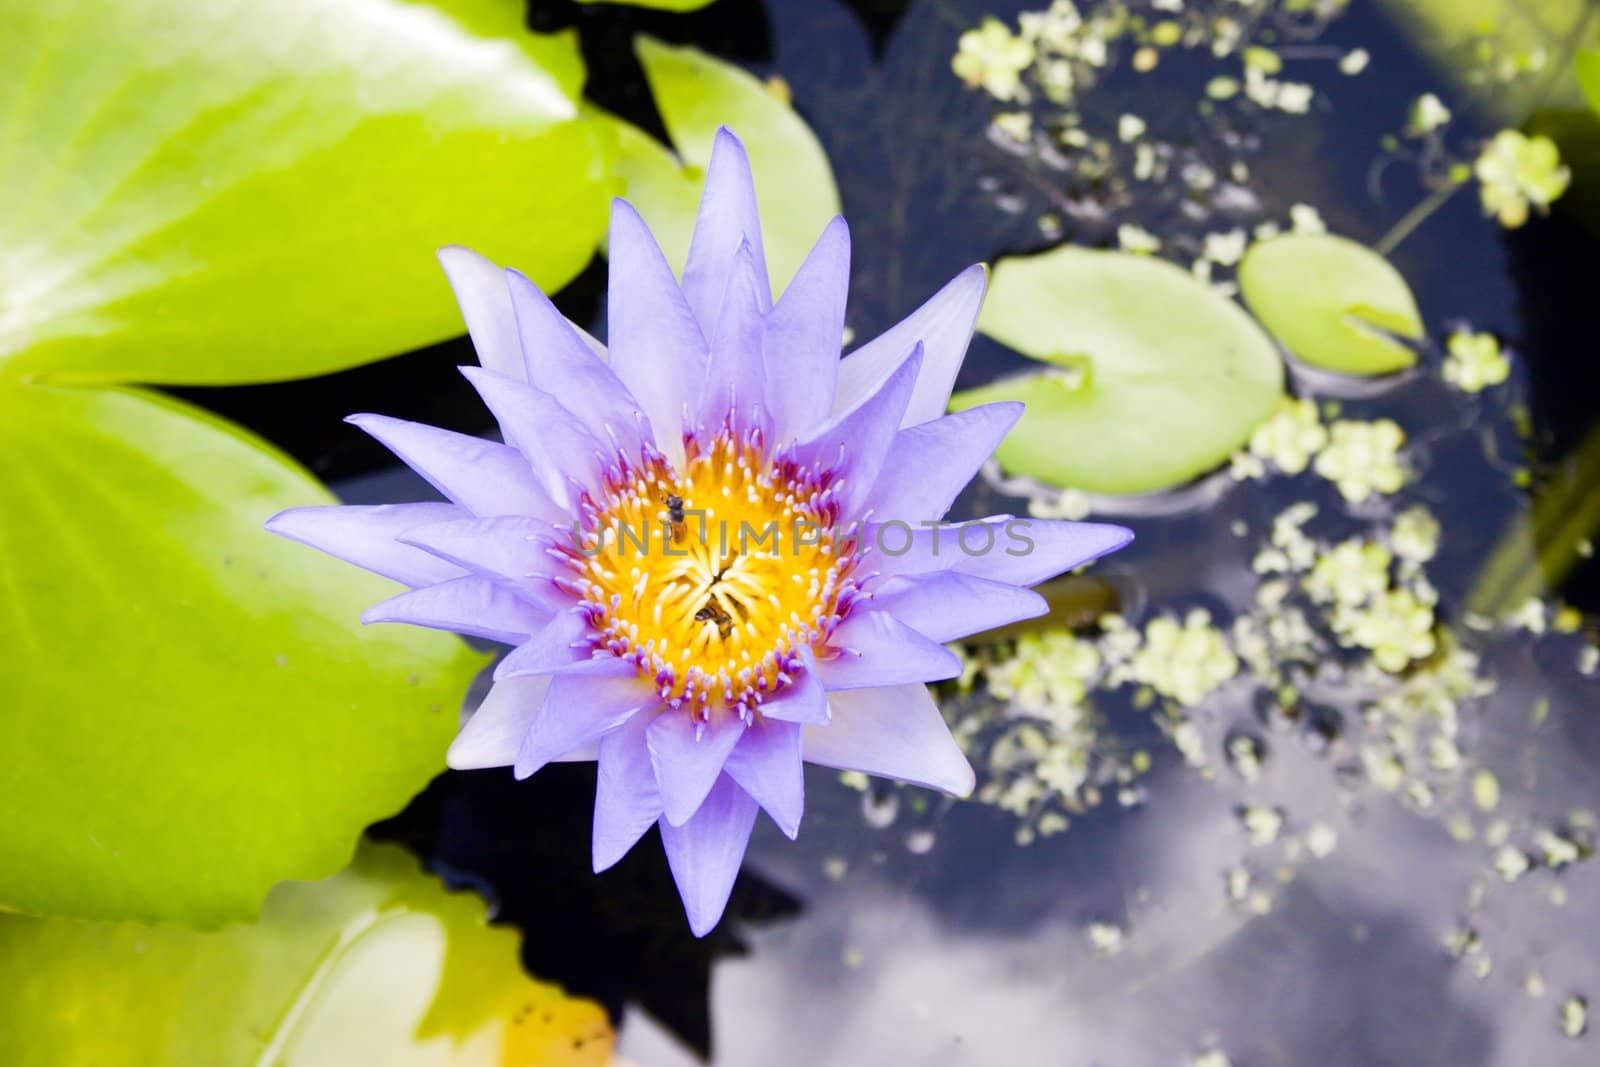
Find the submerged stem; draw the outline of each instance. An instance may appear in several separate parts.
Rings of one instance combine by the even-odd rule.
[[[1383,256],[1387,256],[1435,211],[1451,198],[1453,194],[1468,183],[1464,181],[1453,181],[1434,192],[1416,205],[1394,224],[1374,246],[1374,251]]]

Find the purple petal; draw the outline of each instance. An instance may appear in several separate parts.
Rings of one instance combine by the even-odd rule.
[[[826,421],[832,408],[842,345],[851,256],[849,230],[843,218],[836,217],[829,223],[766,320],[763,347],[767,388],[766,407],[774,422],[774,441],[782,445]]]
[[[475,573],[506,580],[523,592],[547,605],[570,603],[571,597],[553,588],[548,579],[566,572],[562,562],[551,554],[552,546],[571,539],[571,530],[542,520],[517,516],[501,516],[489,518],[461,518],[408,528],[401,536],[401,542]]]
[[[573,608],[560,612],[528,640],[511,651],[495,668],[494,679],[498,681],[517,677],[532,676],[561,672],[590,659],[594,634],[585,608]]]
[[[921,350],[919,346],[911,348],[906,359],[891,371],[877,388],[863,397],[859,404],[835,416],[823,427],[795,447],[795,456],[805,465],[815,464],[843,471],[843,483],[840,495],[841,514],[847,518],[855,517],[869,498],[919,374],[922,359]]]
[[[953,652],[900,622],[886,612],[863,610],[858,607],[833,633],[828,644],[838,652],[835,656],[818,660],[819,677],[830,694],[838,690],[901,685],[906,683],[934,681],[957,677],[962,673],[962,662]]]
[[[508,442],[526,457],[551,499],[563,507],[572,507],[572,482],[587,488],[598,487],[607,451],[578,417],[562,406],[552,395],[533,386],[478,368],[462,367],[463,372],[497,420]]]
[[[764,307],[767,282],[763,267],[756,262],[748,244],[744,244],[735,257],[727,290],[710,348],[707,374],[698,407],[697,427],[711,435],[722,429],[725,420],[732,414],[734,427],[749,427],[752,416],[764,419],[765,380],[762,356]]]
[[[914,527],[900,520],[864,524],[863,584],[871,588],[874,579],[951,570],[1007,584],[1027,586],[1089,562],[1127,544],[1134,536],[1127,528],[1106,524],[1072,522],[1000,515],[965,523],[919,524]]]
[[[370,434],[449,499],[477,515],[528,515],[561,522],[567,516],[545,492],[526,459],[513,447],[417,423],[378,415],[352,415],[346,420]]]
[[[800,723],[763,719],[750,726],[727,759],[726,773],[767,812],[783,833],[792,839],[797,836],[804,809],[804,788],[801,752],[802,727]]]
[[[746,729],[745,723],[731,714],[709,723],[700,721],[683,709],[670,711],[656,718],[646,733],[646,741],[662,798],[667,823],[679,826],[698,809],[718,777],[730,753]]]
[[[964,573],[948,571],[921,576],[891,578],[873,593],[871,604],[875,609],[885,611],[933,641],[946,642],[985,630],[1048,613],[1049,606],[1043,597],[1025,588],[975,577]]]
[[[820,724],[828,722],[829,712],[826,692],[820,680],[814,656],[809,648],[802,646],[799,653],[806,666],[775,696],[767,699],[760,706],[760,714],[766,718],[806,724]]]
[[[507,271],[507,278],[522,349],[528,365],[528,381],[551,396],[586,425],[597,439],[635,457],[642,442],[653,436],[643,409],[624,384],[538,288],[518,271]]]
[[[645,741],[645,732],[652,720],[649,713],[639,713],[600,740],[592,840],[593,869],[597,873],[606,870],[620,860],[661,816],[663,809]]]
[[[734,272],[734,259],[742,244],[748,242],[758,275],[758,296],[762,312],[771,307],[770,288],[762,244],[758,207],[749,162],[742,142],[724,126],[715,135],[704,188],[683,274],[682,291],[704,333],[711,333],[719,319],[725,295]]]
[[[578,748],[600,740],[604,734],[622,724],[642,708],[655,704],[654,694],[640,680],[634,667],[624,660],[591,660],[580,669],[554,675],[544,704],[533,720],[513,765],[517,779],[526,778],[547,764]]]
[[[405,623],[513,644],[523,642],[544,626],[552,614],[548,609],[535,605],[489,579],[478,576],[465,576],[402,594],[376,605],[363,614],[362,621],[369,624],[383,622]]]
[[[870,588],[875,577],[926,574],[956,569],[973,560],[997,553],[1023,553],[1028,543],[1020,537],[1013,538],[1008,533],[1011,524],[1032,522],[1006,514],[966,522],[946,523],[919,522],[915,524],[896,518],[880,523],[865,523],[862,538],[862,583]]]
[[[466,721],[448,751],[446,764],[453,769],[464,770],[509,766],[513,763],[534,717],[544,703],[551,680],[547,677],[511,679],[494,684],[477,709]]]
[[[846,357],[840,365],[835,411],[854,405],[917,341],[923,343],[925,356],[922,372],[901,425],[910,426],[942,416],[973,331],[987,285],[987,270],[981,263],[962,272],[906,319]]]
[[[417,527],[460,517],[466,513],[456,505],[441,503],[411,503],[373,506],[322,506],[295,508],[280,513],[266,522],[266,530],[415,588],[462,576],[462,568],[396,539],[398,535]]]
[[[620,199],[613,202],[609,247],[608,338],[612,369],[644,407],[656,436],[656,443],[675,463],[682,460],[681,436],[686,407],[697,400],[706,375],[707,347],[702,331],[655,240],[633,207]],[[727,251],[730,259],[736,244]]]
[[[692,932],[699,938],[709,932],[721,918],[741,864],[758,809],[756,803],[727,774],[720,777],[697,812],[679,827],[663,820],[659,826],[668,861],[683,900]]]
[[[836,769],[857,771],[932,787],[959,796],[968,796],[974,785],[974,772],[950,732],[926,686],[918,684],[835,693],[830,695],[835,717],[828,726],[806,727],[803,742],[804,760]]]
[[[1012,542],[1009,548],[962,558],[954,569],[977,577],[1023,586],[1032,585],[1083,565],[1129,544],[1134,536],[1131,530],[1117,525],[1019,517],[1008,521],[1005,537]]]
[[[899,430],[891,443],[878,484],[874,486],[869,503],[876,514],[912,522],[941,518],[1024,412],[1023,403],[1007,402],[984,405]]]
[[[476,252],[460,246],[448,246],[439,250],[437,255],[454,292],[481,365],[487,369],[521,380],[526,380],[525,365],[504,273],[501,268]]]

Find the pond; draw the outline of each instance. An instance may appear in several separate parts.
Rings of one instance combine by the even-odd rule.
[[[446,772],[371,836],[407,847],[449,885],[476,889],[521,933],[527,971],[601,1003],[617,1025],[619,1056],[638,1067],[708,1064],[1417,1065],[1512,1067],[1597,1063],[1590,1011],[1600,993],[1600,622],[1600,571],[1589,539],[1600,524],[1600,413],[1591,311],[1600,245],[1600,129],[1569,78],[1574,54],[1600,24],[1600,7],[1575,0],[1078,0],[721,0],[693,14],[532,2],[533,30],[578,29],[594,102],[669,141],[630,41],[641,32],[737,63],[789,101],[824,148],[854,240],[846,336],[873,338],[973,262],[998,263],[989,305],[957,382],[957,400],[1024,398],[1030,415],[957,502],[951,518],[1012,514],[1120,522],[1136,532],[1131,547],[1044,588],[1053,613],[962,642],[967,674],[937,687],[941,708],[979,775],[970,800],[808,765],[806,825],[794,842],[761,818],[722,925],[692,937],[655,833],[607,873],[590,872],[593,764],[554,764],[521,782],[507,769]],[[285,448],[352,504],[437,499],[435,491],[341,418],[364,409],[485,436],[495,428],[456,365],[475,361],[465,338],[314,380],[176,391]],[[1485,209],[1478,158],[1500,130],[1555,133],[1572,182],[1549,207]],[[606,270],[598,258],[555,298],[563,313],[604,339]],[[1264,399],[1246,363],[1260,324],[1275,338]],[[1115,259],[1040,258],[1071,246]],[[1254,322],[1213,321],[1216,300]],[[1273,240],[1309,242],[1274,261]]]
[[[527,935],[528,965],[621,1013],[621,1049],[637,1064],[718,1063],[1503,1064],[1592,1062],[1578,1016],[1600,989],[1593,864],[1600,742],[1592,626],[1596,572],[1586,553],[1551,586],[1527,554],[1552,495],[1580,508],[1593,478],[1593,339],[1583,312],[1597,247],[1577,209],[1503,230],[1464,188],[1399,236],[1393,231],[1479,139],[1546,107],[1554,77],[1522,75],[1516,115],[1477,77],[1518,47],[1507,34],[1441,58],[1415,45],[1426,4],[1081,3],[1085,17],[1124,9],[1151,26],[1168,16],[1215,41],[1217,15],[1237,19],[1239,39],[1222,54],[1175,47],[1145,72],[1131,33],[1071,103],[1011,108],[951,73],[961,35],[993,17],[1010,27],[1042,3],[843,3],[772,0],[672,20],[580,13],[597,100],[648,122],[640,72],[610,45],[639,25],[779,77],[828,152],[856,242],[848,327],[872,337],[967,264],[1072,244],[1127,247],[1134,226],[1182,266],[1207,260],[1213,283],[1232,279],[1240,252],[1217,247],[1262,225],[1329,230],[1389,251],[1427,326],[1416,371],[1374,383],[1298,369],[1291,381],[1312,422],[1393,420],[1403,431],[1404,484],[1354,504],[1315,471],[1209,475],[1206,489],[1063,505],[1133,525],[1137,543],[1054,595],[1059,611],[1040,630],[973,645],[973,688],[945,687],[945,707],[980,771],[976,802],[809,768],[807,828],[793,844],[762,822],[723,928],[702,943],[686,936],[660,853],[648,848],[592,881],[585,848],[592,770],[558,767],[525,784],[493,771],[446,775],[382,834],[417,847],[452,879],[486,888]],[[1359,545],[1394,557],[1395,589],[1432,588],[1435,648],[1393,673],[1334,628],[1335,605],[1298,589],[1315,560],[1343,541],[1352,546],[1343,580],[1360,582]],[[481,432],[472,399],[444,370],[462,356],[451,346],[348,375],[350,396],[394,398],[387,410]],[[256,415],[355,502],[416,499],[420,484],[382,471],[354,440],[306,440]],[[1281,57],[1281,79],[1308,87],[1310,104],[1284,109],[1207,98],[1250,47]],[[1444,380],[1447,338],[1456,331],[1493,335],[1511,359],[1506,383],[1468,393]],[[1063,506],[1045,487],[992,470],[956,506],[968,516]],[[1091,171],[1038,132],[1068,117],[1098,138],[1138,117]],[[1029,361],[980,334],[957,383],[967,389],[1018,374]],[[599,330],[602,275],[593,271],[563,295],[564,311]],[[1419,97],[1449,109],[1449,124],[1424,133],[1414,126]],[[1165,177],[1136,179],[1142,146],[1160,146]],[[1184,624],[1142,667],[1158,618]],[[1035,127],[1014,139],[996,116],[1027,113]],[[1124,646],[1096,620],[1113,610],[1129,625]]]

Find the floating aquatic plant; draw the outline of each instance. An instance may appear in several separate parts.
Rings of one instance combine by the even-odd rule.
[[[635,209],[619,199],[611,215],[608,350],[566,321],[531,282],[461,248],[441,253],[483,366],[463,369],[503,429],[504,445],[375,414],[352,418],[444,493],[448,503],[294,509],[271,520],[271,529],[414,587],[366,613],[365,619],[451,630],[516,646],[494,670],[495,685],[449,750],[454,768],[512,766],[524,778],[553,760],[598,759],[593,856],[596,871],[610,867],[656,824],[696,935],[720,919],[759,807],[793,837],[803,809],[802,760],[968,794],[974,775],[923,683],[959,676],[963,662],[939,643],[1045,612],[1045,601],[1024,587],[1122,546],[1131,535],[1115,526],[1000,517],[954,526],[938,520],[1022,412],[1019,404],[993,404],[942,417],[985,290],[983,268],[969,268],[903,322],[839,361],[850,252],[844,221],[830,223],[779,301],[771,300],[749,163],[738,139],[720,131],[680,285]]]
[[[1404,431],[1391,419],[1380,419],[1370,422],[1337,419],[1329,428],[1329,443],[1318,455],[1314,464],[1315,472],[1332,482],[1346,499],[1353,503],[1361,503],[1376,494],[1392,494],[1405,485],[1406,471],[1399,456],[1405,441]]]
[[[1447,344],[1447,357],[1440,369],[1444,380],[1465,392],[1479,393],[1487,387],[1504,383],[1510,375],[1510,363],[1493,334],[1459,330],[1450,335]]]
[[[1571,180],[1571,170],[1562,164],[1559,150],[1554,141],[1544,135],[1529,137],[1518,130],[1508,129],[1499,132],[1484,148],[1474,164],[1473,171],[1480,183],[1480,197],[1485,213],[1495,217],[1507,228],[1518,228],[1527,222],[1531,209],[1544,213],[1566,190]]]
[[[978,28],[962,34],[958,44],[958,51],[952,62],[952,71],[973,87],[980,86],[997,99],[1007,101],[1015,98],[1022,92],[1021,73],[1034,61],[1035,51],[1032,41],[1026,36],[1015,34],[999,19],[987,17]]]

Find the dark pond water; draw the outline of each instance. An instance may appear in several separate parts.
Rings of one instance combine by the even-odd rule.
[[[1600,249],[1580,213],[1560,211],[1510,232],[1487,220],[1465,188],[1396,247],[1390,257],[1415,292],[1431,336],[1421,374],[1341,406],[1344,418],[1392,418],[1407,430],[1411,483],[1394,497],[1354,508],[1313,475],[1233,482],[1203,507],[1129,519],[1140,540],[1063,597],[1118,605],[1132,625],[1205,607],[1219,634],[1243,614],[1272,625],[1254,560],[1286,507],[1307,500],[1320,509],[1305,529],[1320,542],[1389,537],[1402,510],[1426,506],[1444,531],[1426,570],[1440,639],[1468,679],[1413,665],[1401,682],[1339,648],[1267,680],[1239,666],[1195,698],[1094,684],[1081,716],[1035,715],[1036,750],[1016,758],[1021,716],[981,693],[948,696],[951,720],[966,723],[987,799],[964,803],[811,771],[805,831],[793,844],[763,822],[723,926],[703,942],[689,937],[659,847],[651,840],[600,878],[587,869],[593,768],[560,764],[521,784],[506,772],[449,773],[379,833],[420,850],[447,879],[481,887],[525,933],[529,969],[603,1001],[621,1020],[623,1052],[638,1065],[719,1064],[1407,1065],[1574,1065],[1600,1062],[1596,1036],[1562,1033],[1600,993],[1600,897],[1591,850],[1600,798],[1600,677],[1584,673],[1600,572],[1582,558],[1555,589],[1534,581],[1517,594],[1539,598],[1515,626],[1479,618],[1483,570],[1508,530],[1527,529],[1533,495],[1576,477],[1575,452],[1597,421],[1592,306]],[[625,43],[636,29],[689,42],[786,81],[834,165],[856,247],[850,326],[863,338],[893,322],[966,264],[1070,241],[1109,248],[1130,221],[1178,245],[1314,205],[1330,229],[1373,245],[1426,194],[1416,166],[1386,148],[1417,96],[1434,91],[1457,115],[1447,139],[1459,151],[1508,122],[1493,90],[1463,89],[1415,49],[1388,5],[1357,0],[1332,19],[1253,23],[1315,94],[1310,114],[1197,119],[1196,102],[1218,66],[1202,55],[1135,77],[1124,57],[1082,101],[1088,116],[1144,115],[1154,136],[1219,169],[1246,159],[1248,204],[1175,196],[1170,185],[1119,196],[990,136],[995,101],[962,86],[949,67],[962,31],[1046,2],[724,0],[692,18],[535,3],[533,26],[578,25],[592,65],[590,96],[648,128],[657,122]],[[489,421],[452,367],[471,358],[460,342],[311,383],[190,394],[278,441],[357,503],[421,498],[427,491],[339,419],[350,410],[374,410],[477,432]],[[1446,334],[1464,324],[1496,334],[1514,355],[1511,382],[1477,396],[1446,388],[1436,367]],[[1026,367],[1022,356],[978,337],[958,384],[974,386]],[[1079,759],[1080,777],[1055,792],[1006,793],[1054,755]],[[598,265],[561,297],[569,315],[603,327]],[[976,483],[957,508],[969,514],[1028,508],[990,482]],[[1334,59],[1360,48],[1372,58],[1359,77],[1342,73]],[[1557,618],[1560,603],[1591,612],[1586,628]],[[1249,11],[1252,4],[1186,2],[1189,9]],[[1012,646],[986,652],[1002,671]]]

